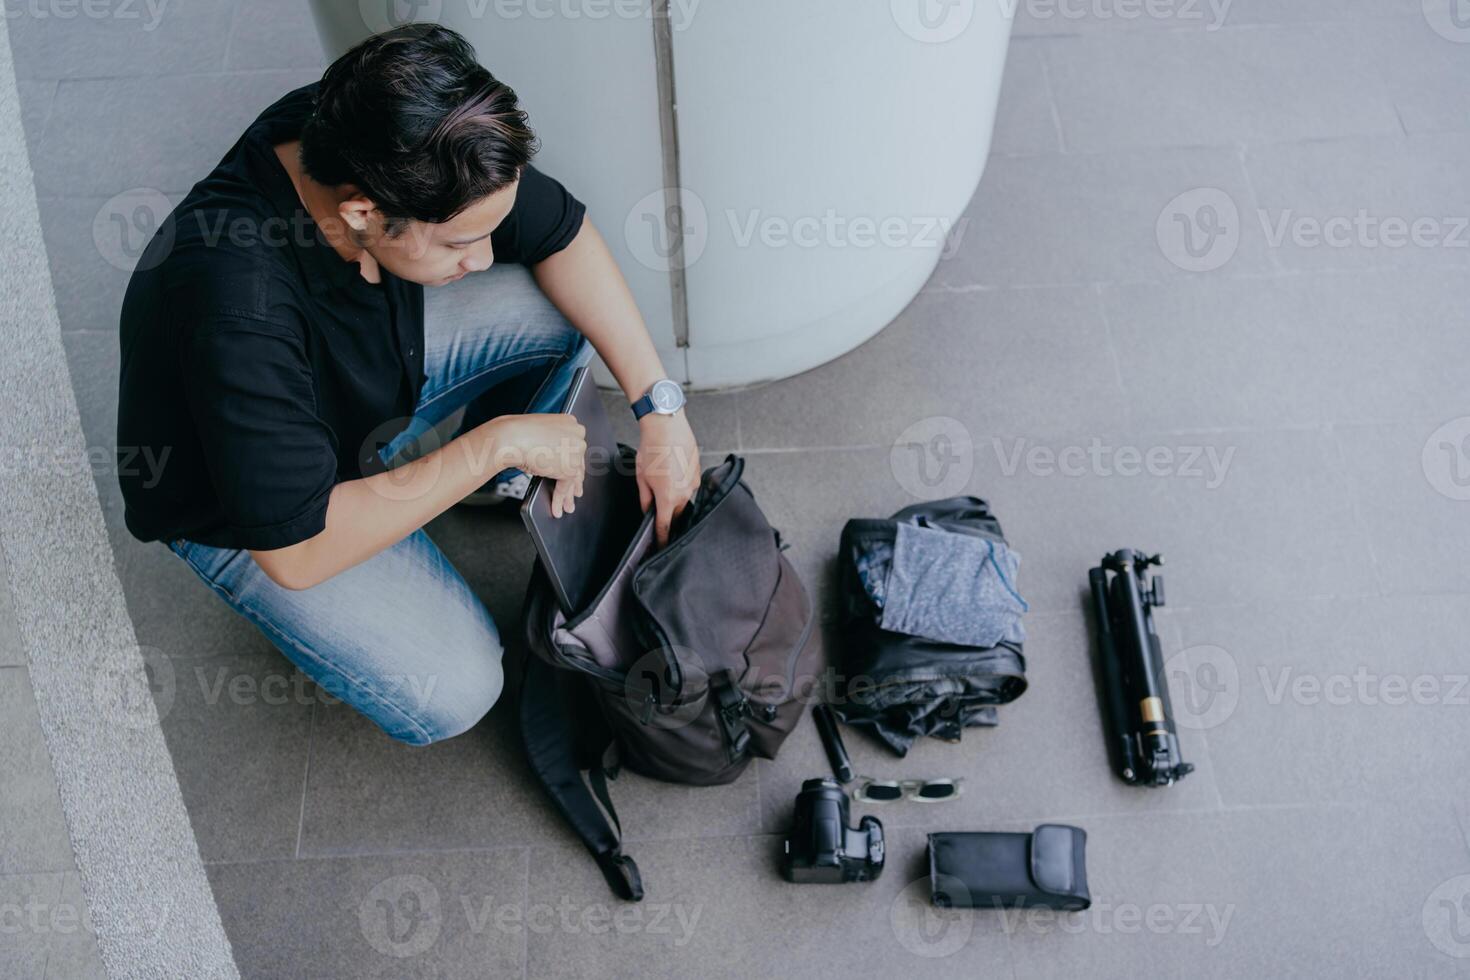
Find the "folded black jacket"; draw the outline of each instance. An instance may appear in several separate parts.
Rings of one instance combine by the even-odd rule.
[[[964,727],[996,725],[996,706],[1012,701],[1026,690],[1021,614],[1027,609],[1014,584],[1019,558],[1007,545],[1000,526],[984,500],[970,496],[921,503],[904,508],[887,519],[852,519],[842,529],[839,559],[842,645],[833,665],[837,672],[833,709],[846,723],[869,730],[902,757],[917,737],[927,735],[957,742]]]

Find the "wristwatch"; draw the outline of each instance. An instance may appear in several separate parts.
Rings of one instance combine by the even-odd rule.
[[[665,378],[654,382],[643,396],[630,404],[636,419],[640,419],[651,412],[664,415],[675,415],[687,402],[682,386],[673,380]]]

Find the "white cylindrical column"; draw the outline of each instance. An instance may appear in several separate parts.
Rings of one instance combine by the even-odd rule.
[[[668,370],[695,388],[727,387],[781,378],[809,369],[856,347],[886,325],[920,290],[946,247],[983,230],[966,228],[960,217],[984,169],[1008,44],[1011,4],[982,0],[803,0],[658,0],[669,13],[663,41],[656,44],[655,0],[367,0],[355,3],[312,0],[326,52],[332,57],[400,15],[443,23],[467,36],[486,65],[519,92],[544,143],[541,162],[585,201],[627,276]],[[679,195],[665,194],[665,173],[678,172]],[[677,141],[660,129],[660,114],[676,123]]]

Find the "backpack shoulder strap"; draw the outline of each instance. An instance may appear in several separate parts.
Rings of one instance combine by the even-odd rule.
[[[622,853],[616,815],[606,790],[605,775],[599,763],[592,766],[592,788],[584,779],[576,757],[575,722],[566,707],[558,671],[538,657],[527,654],[520,698],[520,730],[530,767],[565,818],[594,857],[613,892],[625,900],[640,901],[645,896],[640,874],[634,859]]]

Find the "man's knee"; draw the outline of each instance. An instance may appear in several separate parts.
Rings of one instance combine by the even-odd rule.
[[[416,744],[426,744],[450,738],[472,729],[488,712],[499,699],[505,685],[500,649],[486,649],[454,660],[406,685],[404,692],[408,698],[403,710],[411,721],[402,733],[390,732],[403,740]]]

